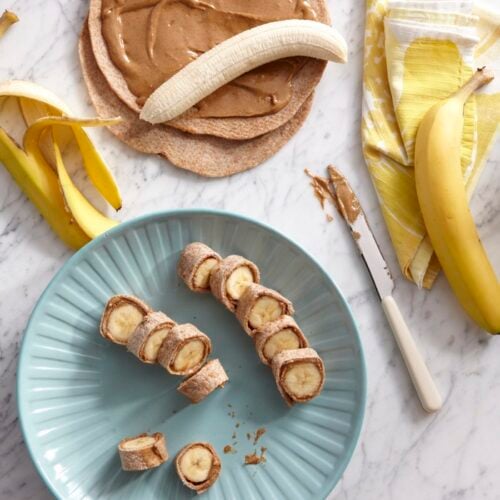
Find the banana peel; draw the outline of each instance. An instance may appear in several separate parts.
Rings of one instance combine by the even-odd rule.
[[[0,127],[0,159],[22,190],[35,205],[51,227],[68,246],[77,249],[117,224],[96,209],[83,195],[74,184],[65,167],[62,152],[70,140],[74,138],[82,156],[83,164],[91,181],[106,201],[117,210],[121,208],[121,196],[113,177],[83,128],[89,126],[109,126],[117,123],[119,119],[104,120],[99,118],[87,119],[74,118],[63,101],[50,91],[32,82],[15,80],[0,83],[0,97],[13,97],[18,99],[21,112],[27,127],[23,140],[24,150],[18,146],[4,130]]]
[[[36,207],[56,234],[69,246],[74,249],[80,248],[90,241],[89,237],[74,220],[70,212],[66,210],[65,201],[61,192],[57,175],[47,164],[40,164],[24,152],[4,130],[0,127],[0,162],[4,164],[6,168],[25,194]]]

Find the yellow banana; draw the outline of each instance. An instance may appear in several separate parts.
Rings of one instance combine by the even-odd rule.
[[[487,69],[477,70],[473,77],[459,90],[447,99],[432,107],[421,122],[416,139],[415,162],[415,174],[418,199],[428,234],[440,263],[453,290],[463,308],[478,325],[490,333],[496,334],[500,333],[500,284],[480,240],[469,206],[462,173],[460,153],[464,122],[463,115],[465,103],[473,92],[492,80],[494,76]]]
[[[68,246],[77,249],[86,244],[90,239],[74,220],[72,216],[66,209],[64,199],[61,192],[57,175],[46,163],[40,164],[35,161],[20,148],[15,143],[1,127],[0,130],[0,160],[26,195],[38,209],[54,231]]]

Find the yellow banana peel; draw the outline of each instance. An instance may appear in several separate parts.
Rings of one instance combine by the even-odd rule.
[[[82,157],[83,163],[89,178],[102,196],[117,210],[121,207],[121,196],[111,173],[82,127],[114,125],[120,119],[104,120],[98,118],[84,119],[71,117],[68,107],[52,92],[34,83],[25,81],[9,81],[0,83],[0,97],[13,97],[18,99],[23,118],[28,127],[23,140],[25,152],[0,127],[0,160],[24,192],[63,241],[73,248],[79,248],[89,241],[117,224],[96,209],[83,195],[74,184],[65,167],[62,152],[71,138],[75,139]]]
[[[74,220],[71,214],[66,210],[65,202],[60,189],[57,174],[46,164],[40,164],[35,161],[22,150],[2,128],[0,128],[0,162],[4,164],[6,168],[25,194],[36,207],[57,235],[71,248],[78,249],[91,240]]]

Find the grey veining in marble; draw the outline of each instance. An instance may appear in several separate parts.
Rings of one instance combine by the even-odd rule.
[[[304,246],[330,272],[350,302],[360,327],[368,366],[368,404],[363,432],[352,462],[332,497],[336,500],[404,500],[500,499],[500,340],[480,332],[462,313],[442,276],[432,292],[419,291],[401,277],[361,154],[359,133],[364,15],[364,0],[330,0],[332,19],[350,45],[350,62],[345,67],[330,65],[319,87],[310,117],[292,141],[265,165],[231,178],[210,181],[174,168],[159,158],[135,154],[104,130],[90,131],[122,187],[124,206],[120,216],[124,220],[156,210],[189,207],[208,207],[235,211],[269,223]],[[53,234],[4,169],[0,171],[0,499],[50,499],[29,458],[20,433],[15,400],[16,365],[22,334],[33,306],[50,279],[72,253]],[[429,417],[421,409],[370,282],[345,226],[338,220],[328,224],[310,190],[303,168],[320,171],[331,161],[345,171],[362,200],[372,226],[396,279],[396,297],[446,401],[442,412]],[[53,90],[80,114],[93,115],[77,61],[77,38],[88,7],[88,0],[2,0],[0,7],[15,10],[22,20],[0,43],[0,79],[31,79]],[[500,272],[500,146],[492,152],[472,205],[489,253]]]

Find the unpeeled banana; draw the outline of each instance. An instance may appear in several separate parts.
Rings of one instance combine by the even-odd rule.
[[[494,75],[486,69],[479,69],[461,89],[447,99],[433,106],[425,116],[419,127],[416,139],[415,160],[415,175],[418,198],[427,231],[439,261],[456,296],[467,313],[481,328],[493,334],[500,334],[500,284],[481,242],[470,210],[461,167],[461,145],[464,123],[464,105],[473,92],[492,80]]]

